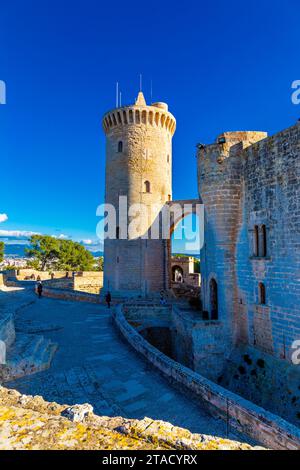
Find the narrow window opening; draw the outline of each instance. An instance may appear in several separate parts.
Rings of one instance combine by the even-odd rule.
[[[218,291],[217,284],[216,280],[212,278],[210,282],[210,299],[211,315],[211,319],[214,320],[218,320]]]
[[[116,228],[116,239],[119,239],[120,237],[120,228],[118,225]]]
[[[254,238],[253,242],[254,256],[259,256],[259,229],[257,225],[255,225],[254,228]]]
[[[118,143],[118,151],[120,154],[123,150],[123,143],[124,142],[120,141]]]
[[[259,283],[259,302],[261,305],[265,305],[266,303],[266,292],[265,285],[263,283]]]
[[[150,183],[149,181],[145,181],[144,184],[144,192],[149,193],[150,193],[150,189],[151,189]]]
[[[263,225],[261,227],[261,255],[262,257],[266,257],[267,255],[267,234],[266,227],[267,226]]]

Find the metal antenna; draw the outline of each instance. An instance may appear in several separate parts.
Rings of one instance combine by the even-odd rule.
[[[116,108],[118,108],[118,104],[119,92],[119,84],[120,83],[116,82]]]
[[[119,98],[119,105],[121,108],[121,104],[122,94],[120,91]]]

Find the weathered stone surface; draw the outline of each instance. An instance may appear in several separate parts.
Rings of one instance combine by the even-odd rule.
[[[74,422],[81,422],[85,420],[88,416],[89,414],[93,412],[93,408],[90,404],[86,403],[86,404],[79,405],[75,405],[67,408],[67,409],[63,411],[62,416],[63,416],[70,420]]]
[[[16,287],[11,287],[3,286],[0,290],[0,340],[4,341],[6,346],[5,363],[0,364],[0,383],[4,382],[34,373],[48,368],[57,348],[56,344],[48,339],[46,339],[41,335],[34,335],[25,333],[19,328],[15,328],[15,323],[19,313],[22,309],[31,305],[37,300],[32,289],[27,289]]]
[[[165,422],[145,418],[141,421],[125,419],[121,417],[114,418],[102,417],[93,414],[90,405],[84,407],[84,411],[81,404],[67,408],[63,405],[45,402],[41,397],[24,396],[17,392],[0,387],[0,450],[45,450],[49,449],[84,450],[101,450],[160,449],[226,450],[250,450],[259,448],[227,439],[218,438],[211,436],[194,434]],[[77,410],[89,412],[83,421],[80,416],[80,422],[76,419],[71,421],[61,416],[67,410],[73,409],[72,416],[77,416]]]

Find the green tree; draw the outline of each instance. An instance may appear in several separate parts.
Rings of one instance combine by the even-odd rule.
[[[30,240],[30,248],[26,250],[26,255],[30,258],[34,265],[43,271],[48,270],[62,270],[83,271],[92,270],[94,266],[94,256],[80,244],[69,240],[62,240],[46,235],[33,235]]]
[[[38,259],[37,259],[31,258],[33,259],[29,259],[26,264],[26,268],[37,270],[39,270],[40,266],[40,263]]]
[[[4,242],[0,241],[0,261],[1,263],[4,259]]]
[[[200,273],[200,259],[196,258],[194,258],[194,272],[196,273]]]
[[[92,254],[83,246],[79,243],[68,240],[59,240],[60,248],[59,253],[59,257],[57,265],[60,269],[64,270],[81,271],[89,271],[94,269],[95,260]]]
[[[26,256],[34,259],[34,261],[38,261],[38,268],[44,271],[53,265],[58,261],[60,248],[59,244],[59,240],[53,237],[41,235],[33,235],[30,240],[30,248],[25,250]]]
[[[104,258],[105,257],[101,256],[97,258],[96,263],[96,271],[100,271],[101,272],[103,271],[104,263]]]

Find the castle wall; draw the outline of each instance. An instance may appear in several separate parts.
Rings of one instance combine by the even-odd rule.
[[[230,427],[246,433],[254,439],[272,449],[299,449],[300,443],[300,436],[299,429],[277,416],[212,382],[201,375],[182,365],[168,357],[150,344],[128,323],[124,315],[122,305],[118,305],[114,311],[113,316],[115,324],[119,330],[132,347],[146,358],[149,362],[163,373],[166,377],[179,386],[181,390],[184,388],[196,395],[212,414],[227,420]]]
[[[226,388],[260,406],[280,416],[299,427],[300,421],[300,412],[299,365],[295,365],[263,352],[260,349],[249,346],[243,345],[236,348],[232,351],[224,369],[219,377],[219,383]]]
[[[205,207],[205,243],[201,255],[202,292],[204,309],[211,313],[210,281],[213,277],[217,281],[218,309],[219,319],[223,322],[231,337],[232,346],[243,343],[252,345],[262,351],[280,358],[291,360],[293,341],[300,339],[300,318],[299,303],[300,291],[299,274],[300,270],[299,233],[299,180],[300,124],[269,138],[265,134],[253,132],[235,133],[226,133],[219,137],[217,143],[200,148],[198,154],[198,174],[199,192]],[[261,252],[262,235],[263,225],[266,229],[266,253]],[[259,234],[259,253],[255,253],[255,225]],[[259,283],[264,284],[266,297],[264,302],[259,291]]]
[[[218,321],[209,321],[200,320],[191,315],[190,311],[186,312],[173,306],[172,312],[173,348],[173,358],[178,362],[186,366],[212,380],[217,381],[223,370],[224,364],[224,358],[230,354],[229,343],[226,330],[222,322]]]
[[[39,276],[41,280],[46,280],[51,279],[51,274],[53,274],[55,279],[61,279],[66,277],[66,271],[41,271],[29,268],[22,268],[17,270],[12,270],[8,272],[10,278],[11,277],[16,277],[18,281],[19,280],[25,280],[29,279],[33,274],[36,280],[38,276]],[[68,273],[70,278],[71,276],[72,278],[72,273],[71,271]]]
[[[198,152],[198,182],[200,198],[204,204],[205,220],[204,245],[201,251],[201,271],[203,308],[208,311],[209,318],[213,318],[212,283],[216,283],[217,313],[217,318],[222,321],[224,327],[227,331],[226,336],[231,335],[233,340],[235,336],[236,320],[237,313],[234,309],[237,297],[236,286],[236,244],[241,217],[242,207],[241,202],[242,180],[242,168],[241,153],[244,147],[254,141],[265,137],[266,133],[247,132],[226,133],[219,137],[217,143],[200,148]]]
[[[73,284],[74,282],[73,289],[76,291],[80,291],[95,294],[99,294],[103,286],[103,272],[94,272],[84,272],[76,273],[73,279]]]
[[[246,149],[243,154],[243,213],[242,226],[238,236],[236,265],[239,303],[245,313],[241,316],[240,339],[268,353],[284,359],[291,360],[293,341],[300,339],[300,281],[299,277],[300,269],[299,221],[300,207],[299,203],[300,177],[300,126],[299,124]],[[258,257],[253,254],[254,225],[260,226],[266,225],[267,245],[266,257]],[[261,281],[266,287],[266,305],[259,305],[259,285]]]

